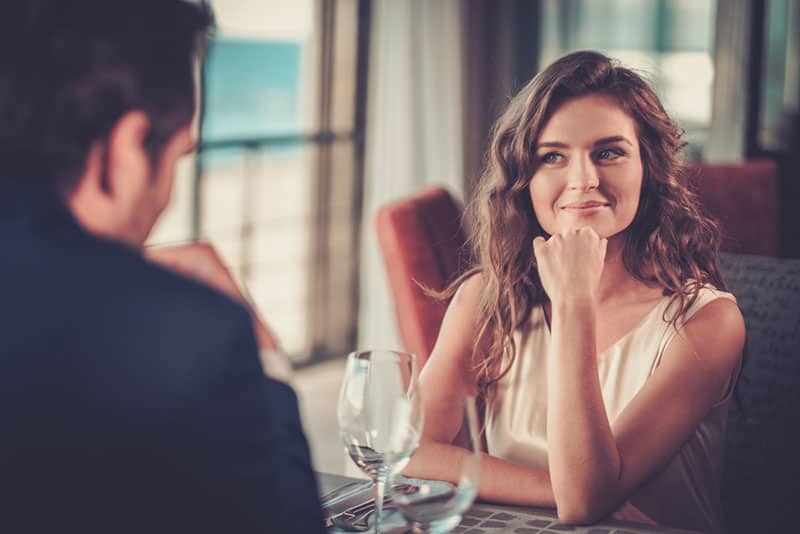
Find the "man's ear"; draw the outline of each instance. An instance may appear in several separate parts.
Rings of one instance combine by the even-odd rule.
[[[146,114],[138,110],[125,113],[116,123],[109,134],[107,141],[103,174],[103,186],[107,193],[116,196],[138,188],[150,177],[150,161],[145,145],[145,139],[149,130],[150,122]]]
[[[134,111],[125,114],[118,120],[105,140],[98,140],[92,144],[88,153],[84,173],[74,188],[66,193],[67,202],[72,212],[83,227],[93,233],[124,241],[128,235],[132,218],[140,205],[140,199],[150,185],[150,163],[144,143],[149,127],[149,120],[143,112]]]

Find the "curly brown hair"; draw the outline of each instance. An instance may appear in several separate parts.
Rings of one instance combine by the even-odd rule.
[[[683,132],[665,111],[653,89],[640,75],[598,52],[579,51],[560,58],[532,79],[512,100],[495,125],[487,164],[469,209],[474,221],[471,240],[477,260],[475,267],[462,275],[448,288],[451,294],[464,280],[479,272],[484,283],[478,332],[473,359],[479,389],[485,396],[510,369],[515,357],[514,331],[520,328],[528,318],[533,307],[548,300],[538,277],[532,249],[533,238],[544,233],[535,216],[528,187],[537,165],[534,148],[543,128],[556,110],[567,100],[592,94],[610,97],[635,121],[642,160],[643,174],[639,205],[633,221],[628,229],[622,254],[624,266],[637,280],[663,288],[664,296],[672,296],[679,301],[678,313],[669,320],[677,321],[696,300],[699,290],[705,284],[725,289],[717,263],[719,232],[717,225],[701,211],[698,196],[689,188],[687,172],[678,155],[685,145],[681,138]]]

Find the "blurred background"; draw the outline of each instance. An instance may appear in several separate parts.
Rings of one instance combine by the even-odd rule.
[[[509,98],[541,68],[569,50],[599,49],[644,74],[653,84],[667,109],[685,130],[686,158],[706,163],[735,163],[767,158],[777,165],[781,195],[779,256],[800,257],[799,218],[791,200],[800,194],[798,120],[800,92],[800,0],[208,0],[216,15],[217,30],[203,64],[198,66],[201,101],[198,155],[180,167],[171,204],[150,242],[169,243],[203,239],[214,243],[276,334],[298,370],[296,380],[317,470],[344,473],[344,461],[336,434],[335,407],[344,356],[355,348],[403,348],[372,221],[378,208],[432,184],[443,184],[462,201],[468,199],[480,173],[491,125]]]

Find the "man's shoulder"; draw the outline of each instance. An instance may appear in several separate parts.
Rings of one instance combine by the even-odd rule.
[[[102,299],[107,306],[124,299],[126,306],[151,305],[161,302],[170,307],[183,306],[190,313],[212,309],[217,313],[237,313],[239,305],[223,294],[204,285],[167,270],[146,260],[139,250],[86,232],[62,210],[53,209],[43,214],[8,218],[0,223],[0,234],[6,245],[0,252],[0,271],[8,270],[7,276],[0,277],[0,287],[24,291],[36,298],[56,299],[60,297],[77,298],[78,303],[94,304],[97,299]]]
[[[83,339],[92,339],[107,352],[114,352],[117,360],[135,359],[141,369],[149,369],[150,381],[157,380],[164,388],[200,392],[231,379],[231,376],[263,377],[257,354],[257,346],[250,316],[244,307],[227,296],[207,286],[149,262],[137,252],[121,250],[105,259],[104,266],[112,271],[97,288],[93,302],[83,307],[88,320],[80,320]]]
[[[102,335],[108,338],[120,335],[137,335],[143,345],[147,340],[164,345],[175,343],[206,343],[235,331],[239,335],[251,328],[249,314],[241,304],[216,290],[148,261],[139,251],[118,243],[84,234],[26,244],[24,252],[14,259],[16,274],[0,283],[21,301],[40,303],[52,312],[37,316],[55,321],[67,318],[77,333],[87,336]]]
[[[0,305],[0,347],[19,347],[28,352],[55,354],[54,349],[70,355],[76,362],[98,358],[109,366],[137,360],[144,367],[174,367],[177,374],[202,362],[201,370],[212,373],[233,353],[248,355],[245,360],[258,359],[250,315],[243,306],[220,292],[150,262],[137,250],[88,234],[66,219],[36,222],[21,217],[0,222],[0,235],[9,237],[8,246],[0,254],[0,292],[5,296]]]
[[[83,245],[86,249],[83,254],[73,254],[72,258],[77,258],[71,269],[75,275],[83,279],[92,278],[106,297],[124,300],[126,306],[165,307],[171,312],[179,311],[193,315],[201,315],[210,313],[216,316],[227,314],[240,316],[245,312],[241,304],[219,291],[183,275],[170,270],[146,259],[140,251],[115,242],[90,236]],[[84,276],[78,275],[76,271],[83,272]]]
[[[207,339],[233,330],[239,333],[244,329],[251,327],[249,315],[244,306],[222,293],[201,283],[148,261],[136,251],[120,251],[119,255],[107,261],[115,264],[114,275],[105,278],[103,291],[114,295],[113,299],[127,311],[141,318],[142,324],[174,337],[181,337],[186,334],[195,339]]]

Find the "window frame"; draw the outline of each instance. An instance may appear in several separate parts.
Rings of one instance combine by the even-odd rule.
[[[248,162],[265,148],[295,146],[313,147],[312,178],[315,184],[314,212],[312,224],[312,244],[309,286],[310,303],[308,309],[309,354],[292,355],[295,367],[302,367],[344,355],[355,347],[357,332],[358,274],[359,261],[351,261],[347,284],[350,289],[349,308],[344,313],[351,318],[345,332],[330,333],[332,318],[341,318],[343,312],[337,303],[331,302],[330,257],[333,251],[329,237],[331,188],[338,172],[334,152],[334,147],[349,144],[352,148],[352,198],[350,214],[350,247],[358,258],[362,199],[363,195],[364,131],[366,120],[367,62],[371,0],[316,0],[315,13],[316,48],[315,83],[319,84],[312,125],[309,132],[286,135],[249,136],[219,140],[202,139],[206,105],[206,57],[201,61],[199,68],[198,130],[200,134],[192,175],[190,239],[195,240],[202,238],[203,216],[202,203],[205,171],[203,154],[215,150],[240,147],[244,151],[245,187],[252,178],[248,176]],[[336,109],[352,108],[351,128],[337,129],[334,123]],[[348,57],[354,61],[352,78],[344,80],[336,75],[337,62]],[[245,247],[252,222],[244,212],[240,237]],[[355,39],[346,39],[346,33],[355,29]],[[243,262],[242,275],[246,279],[248,266]],[[201,0],[207,6],[210,0]],[[339,343],[329,342],[335,338]]]

